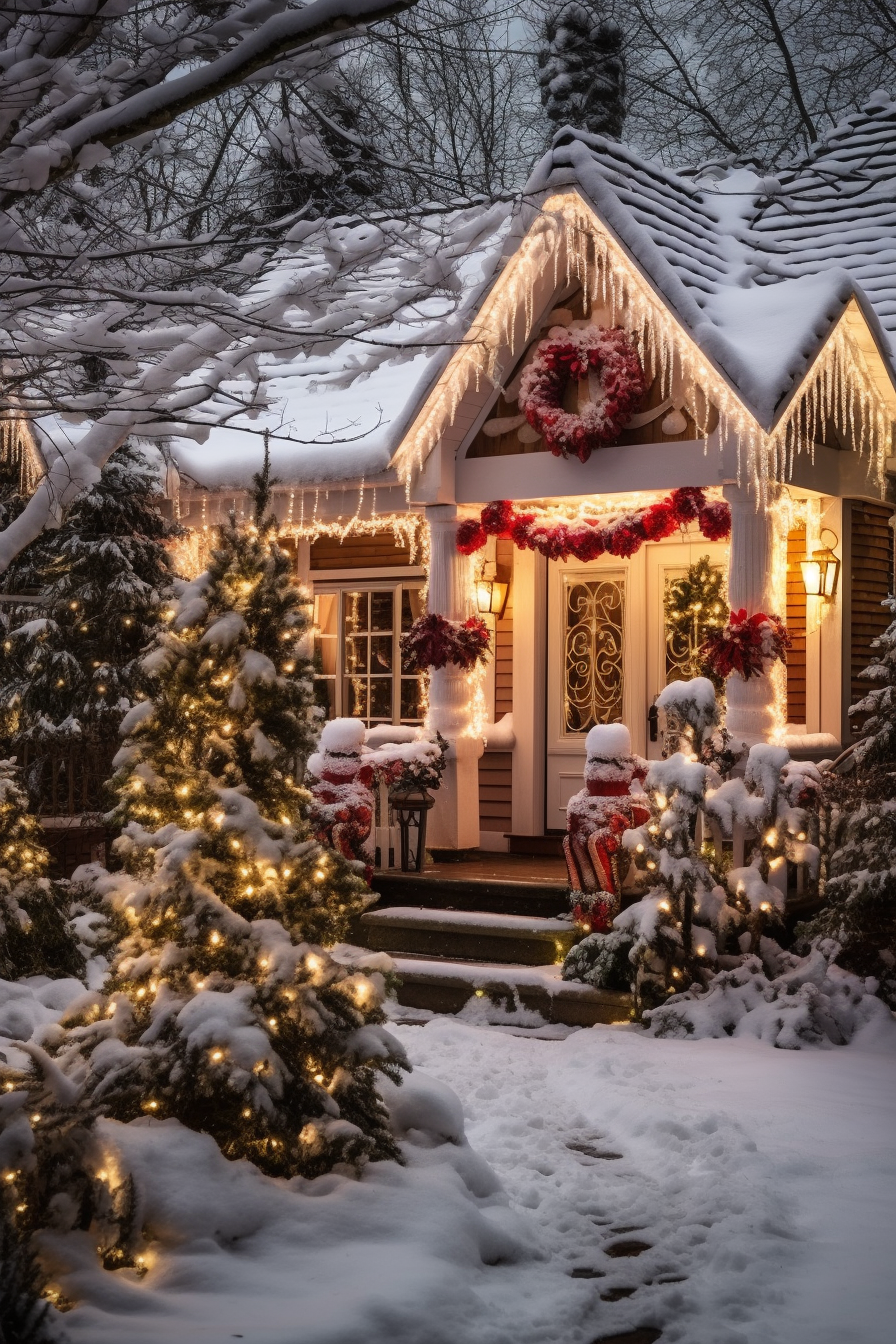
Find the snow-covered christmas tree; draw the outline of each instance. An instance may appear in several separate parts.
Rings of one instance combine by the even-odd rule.
[[[42,1294],[43,1273],[29,1239],[19,1228],[12,1198],[4,1191],[0,1191],[0,1340],[5,1344],[61,1344],[61,1336],[50,1320],[50,1304]]]
[[[130,712],[114,781],[123,833],[116,846],[123,870],[82,869],[79,876],[125,926],[105,992],[75,1004],[48,1053],[32,1047],[33,1074],[6,1073],[20,1106],[6,1099],[4,1159],[37,1226],[64,1193],[69,1226],[96,1225],[97,1238],[130,1255],[134,1236],[125,1210],[111,1209],[108,1172],[95,1127],[95,1117],[172,1119],[212,1135],[229,1158],[247,1157],[268,1174],[313,1176],[340,1164],[398,1155],[376,1087],[377,1070],[398,1081],[404,1051],[382,1026],[386,960],[379,955],[341,965],[316,941],[334,942],[371,896],[348,862],[312,840],[306,818],[308,795],[294,781],[295,764],[313,744],[315,716],[308,662],[300,649],[308,627],[307,603],[291,579],[289,559],[276,543],[276,522],[267,515],[267,475],[258,484],[255,521],[226,526],[207,573],[182,588],[170,611],[171,625],[144,661],[155,682],[153,695]]]
[[[896,620],[874,641],[875,657],[861,675],[877,685],[849,709],[850,715],[866,714],[862,735],[854,748],[855,772],[842,776],[828,776],[826,793],[830,817],[827,879],[824,888],[825,906],[816,917],[798,929],[800,937],[833,939],[841,945],[838,961],[847,969],[878,981],[880,995],[892,1008],[896,1008]],[[890,596],[884,605],[896,617],[896,598]]]
[[[0,978],[13,979],[34,975],[60,976],[84,974],[84,961],[68,918],[64,899],[47,876],[49,858],[38,822],[29,812],[27,798],[19,782],[14,760],[0,760]]]
[[[558,128],[566,125],[617,139],[621,137],[625,116],[625,62],[622,33],[615,21],[602,15],[598,6],[591,2],[581,3],[576,0],[567,0],[551,10],[546,17],[538,60],[541,100],[550,121]]]
[[[138,659],[158,628],[160,607],[173,578],[164,540],[178,530],[163,518],[155,502],[159,491],[157,475],[138,449],[126,443],[106,464],[97,482],[77,497],[58,530],[47,532],[18,563],[11,580],[19,590],[26,581],[38,589],[40,606],[12,608],[9,619],[0,671],[0,710],[3,714],[8,748],[21,758],[27,743],[29,760],[28,783],[35,802],[41,804],[50,784],[43,774],[49,754],[84,746],[110,758],[121,721],[146,683]],[[28,574],[19,573],[26,562]]]

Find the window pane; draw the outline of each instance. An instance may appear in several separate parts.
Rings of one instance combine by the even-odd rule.
[[[403,588],[401,596],[401,629],[403,633],[409,630],[412,622],[424,613],[424,607],[421,588]]]
[[[344,600],[345,622],[345,633],[368,630],[368,592],[362,592],[346,592]]]
[[[370,699],[369,718],[384,720],[391,722],[392,718],[392,677],[372,677],[370,681]]]
[[[403,678],[401,682],[401,706],[400,717],[402,721],[418,721],[422,719],[422,688],[421,679],[417,677]]]
[[[346,663],[345,669],[347,673],[366,672],[368,668],[368,636],[353,636],[346,639],[345,657]]]
[[[392,591],[375,591],[370,594],[371,610],[371,622],[370,629],[378,631],[392,631],[393,625],[394,595]]]
[[[368,718],[368,684],[366,679],[359,678],[346,679],[346,690],[347,716],[364,719]]]
[[[336,716],[336,677],[317,677],[314,684],[315,698],[316,705],[323,709],[327,720]]]
[[[392,672],[392,635],[372,636],[370,642],[370,670],[374,673]]]

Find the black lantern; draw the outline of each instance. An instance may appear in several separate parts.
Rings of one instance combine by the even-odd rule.
[[[422,871],[425,858],[427,815],[436,800],[421,786],[390,795],[390,807],[397,820],[400,833],[400,865],[402,871]]]
[[[833,601],[836,592],[841,563],[830,546],[821,545],[818,549],[814,550],[810,557],[800,562],[803,580],[807,595],[821,597],[827,602]],[[835,532],[828,528],[822,528],[822,538],[826,531],[834,538],[834,546],[839,542]]]

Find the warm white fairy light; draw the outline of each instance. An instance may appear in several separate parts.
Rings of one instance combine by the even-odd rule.
[[[392,534],[396,544],[407,551],[409,565],[427,564],[428,548],[428,531],[419,515],[406,511],[360,516],[364,495],[363,484],[359,487],[356,511],[351,517],[327,521],[318,517],[316,504],[313,514],[306,515],[303,509],[299,519],[295,520],[292,516],[294,491],[290,492],[290,505],[286,520],[279,526],[277,535],[280,539],[312,543],[321,538],[331,538],[343,543],[348,537]],[[214,528],[203,527],[190,530],[167,544],[176,572],[186,578],[195,578],[207,568],[215,542]]]
[[[719,414],[719,451],[730,442],[737,446],[738,476],[752,484],[764,505],[769,481],[789,479],[795,457],[812,449],[826,417],[854,435],[859,453],[868,453],[870,469],[882,487],[894,413],[893,402],[875,379],[855,333],[865,331],[864,319],[854,301],[849,305],[770,432],[764,429],[643,277],[588,204],[574,191],[546,199],[541,213],[483,303],[464,344],[453,356],[391,462],[407,491],[454,417],[469,388],[487,381],[497,387],[502,376],[498,354],[506,347],[515,360],[533,333],[535,291],[545,272],[553,266],[556,284],[581,282],[587,306],[608,308],[613,322],[624,320],[649,364],[658,371],[663,396],[670,390],[676,373],[700,437],[707,437],[712,408]]]

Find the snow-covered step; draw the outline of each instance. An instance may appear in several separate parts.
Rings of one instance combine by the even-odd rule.
[[[562,961],[576,939],[575,925],[569,919],[511,915],[479,911],[463,911],[404,906],[373,909],[363,914],[357,922],[360,940],[373,950],[399,954],[414,953],[457,960],[482,961],[537,966]]]
[[[407,1007],[422,1008],[441,1013],[458,1013],[473,996],[489,998],[510,1010],[522,1008],[538,1011],[546,1021],[574,1026],[591,1026],[597,1023],[629,1022],[631,1002],[629,994],[606,990],[598,990],[576,982],[566,982],[560,979],[560,966],[516,966],[396,957],[394,963],[399,982],[398,1002]]]
[[[548,918],[565,913],[568,909],[566,877],[551,880],[490,877],[450,876],[456,865],[444,864],[437,871],[427,868],[421,873],[376,872],[371,885],[380,898],[378,908],[411,906],[453,910],[484,911],[521,916]]]

